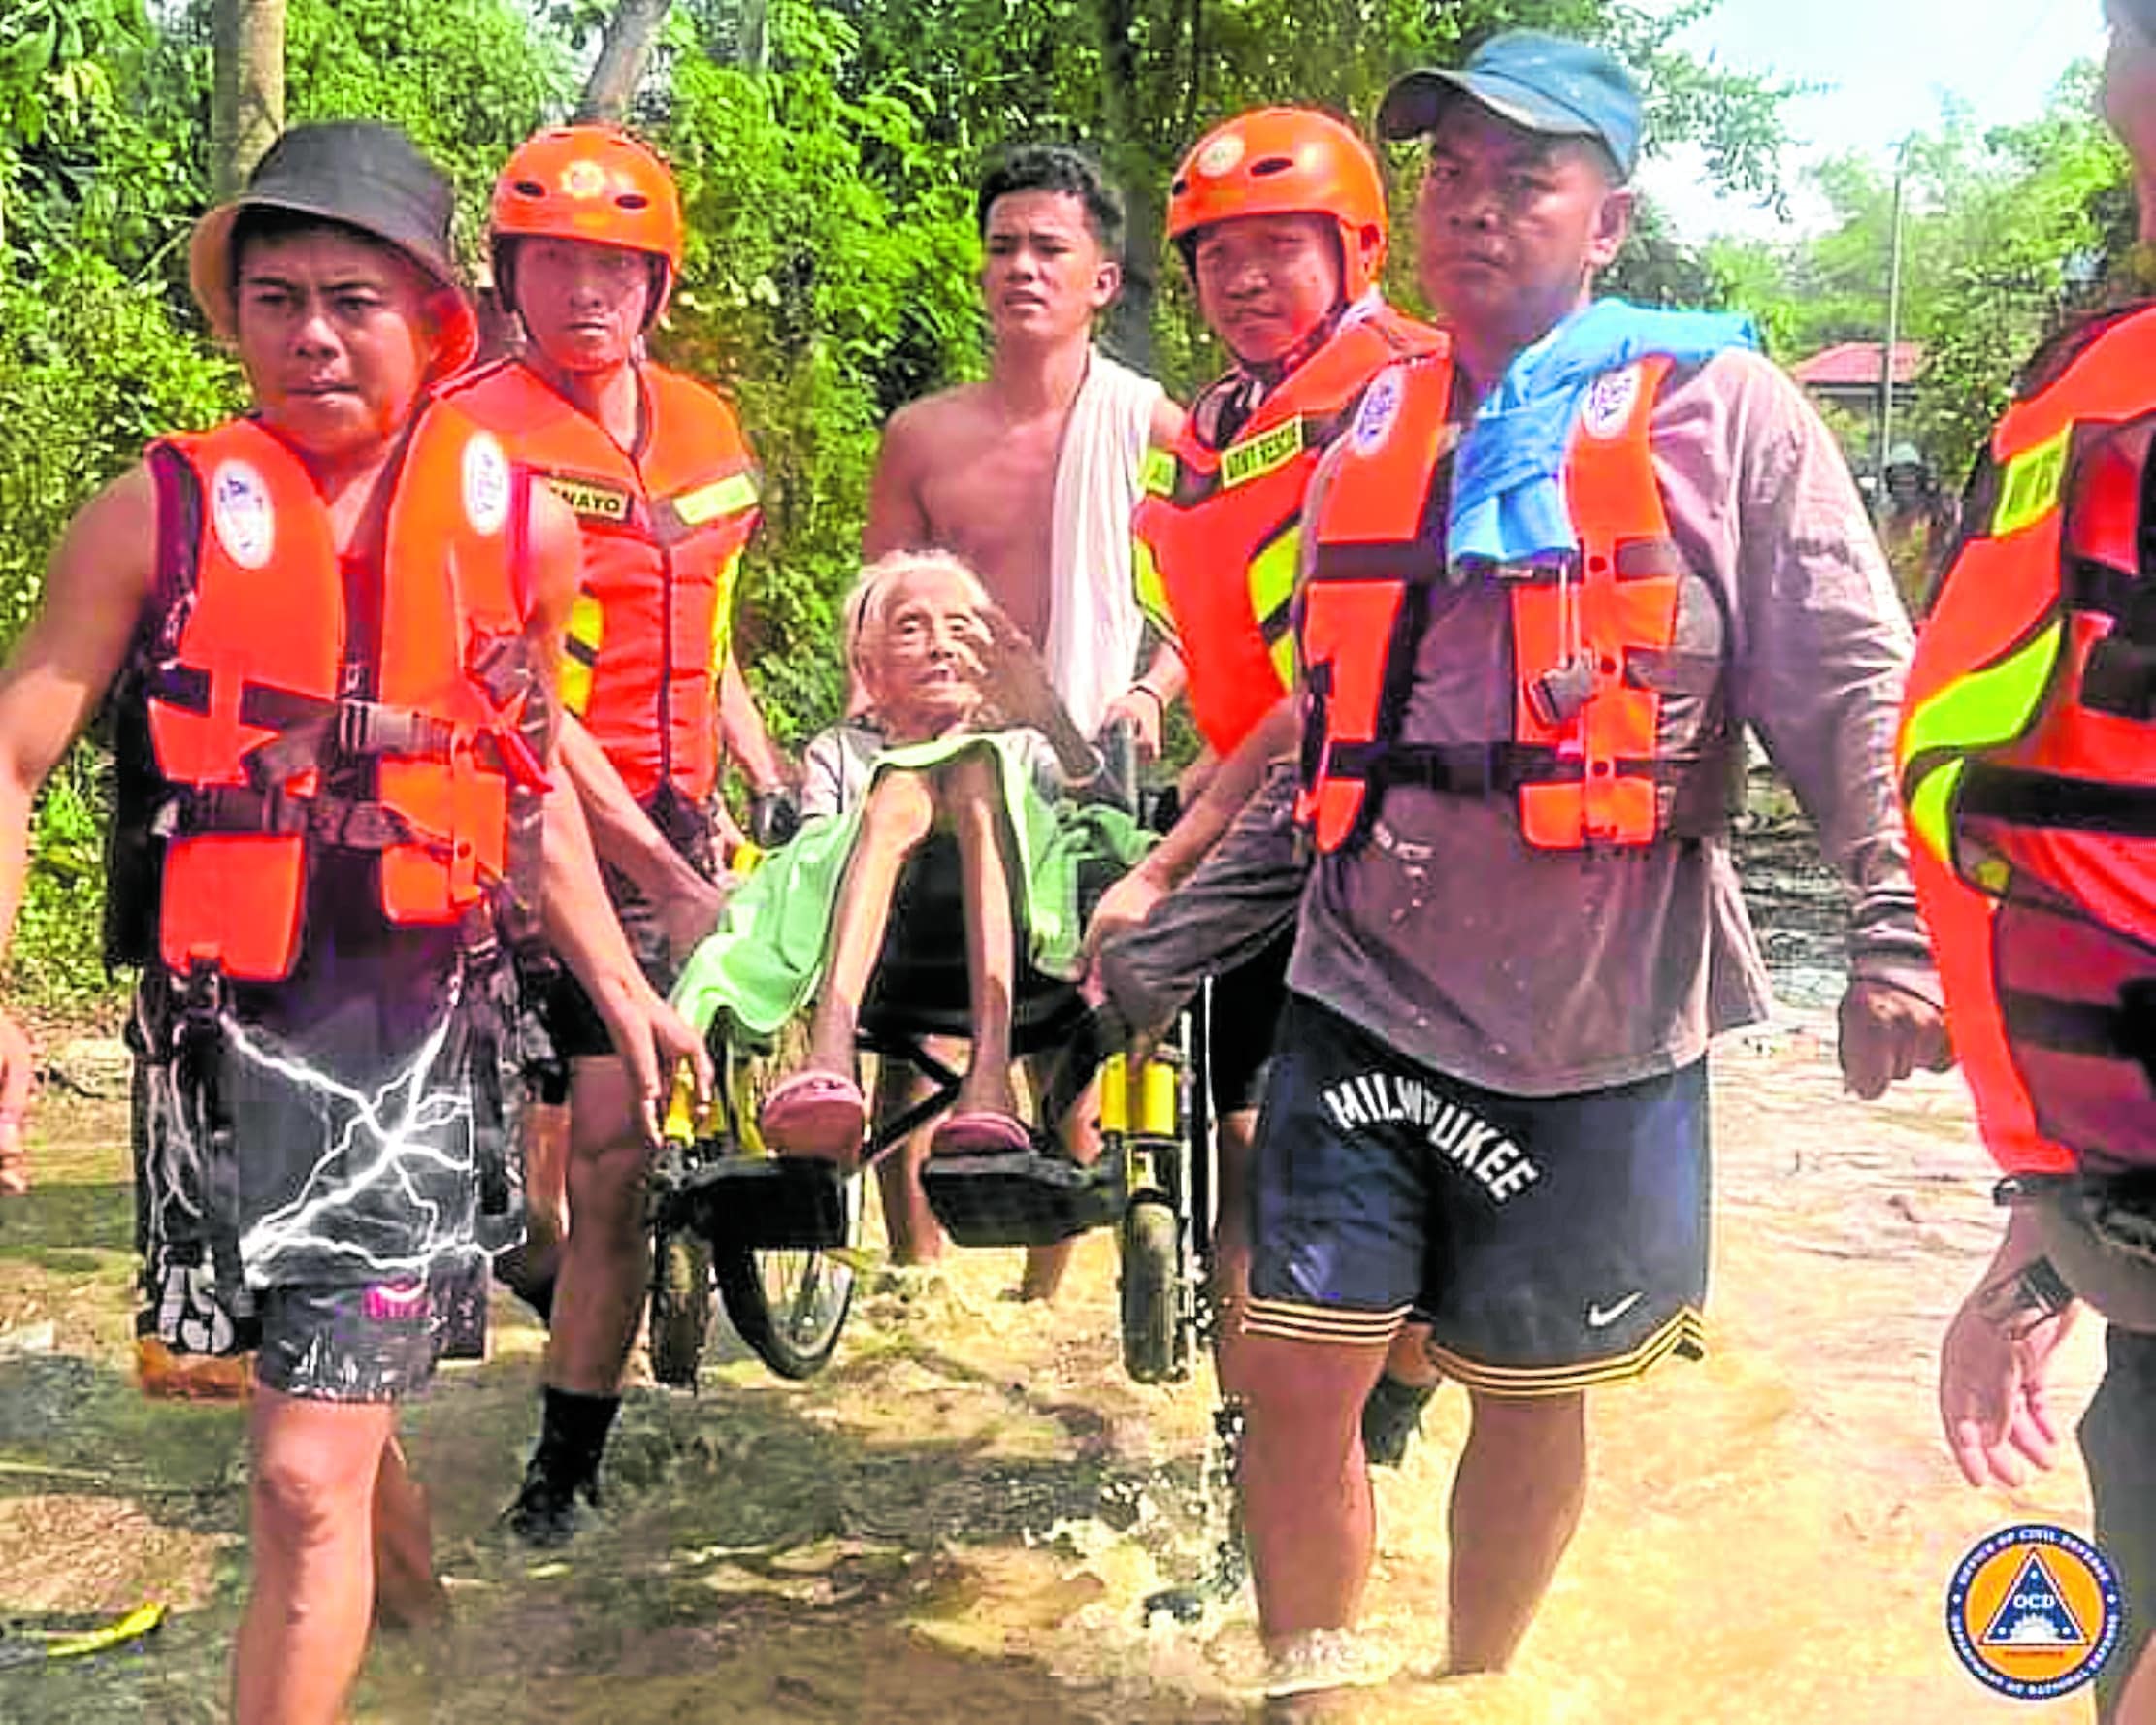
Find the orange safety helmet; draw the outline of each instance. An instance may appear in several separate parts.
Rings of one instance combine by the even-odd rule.
[[[506,241],[530,237],[572,239],[652,254],[664,260],[665,274],[652,305],[656,316],[683,261],[683,221],[678,191],[667,165],[647,146],[624,131],[602,125],[574,125],[539,132],[514,151],[498,177],[491,200],[490,226],[496,282],[506,304],[515,305]]]
[[[1341,229],[1343,290],[1350,301],[1367,291],[1384,260],[1388,229],[1385,190],[1376,161],[1360,138],[1344,122],[1316,110],[1275,107],[1244,114],[1214,128],[1187,154],[1171,183],[1165,235],[1192,262],[1192,240],[1197,231],[1216,222],[1247,215],[1303,213],[1332,215]],[[1374,232],[1376,243],[1365,268],[1362,249]]]

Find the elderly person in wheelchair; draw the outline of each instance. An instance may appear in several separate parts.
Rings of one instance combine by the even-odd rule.
[[[1140,855],[1148,840],[1114,799],[1129,795],[1060,706],[1037,656],[961,561],[942,553],[894,553],[866,569],[845,605],[846,652],[863,702],[855,717],[815,738],[805,755],[802,830],[751,874],[685,972],[674,1000],[692,1021],[707,1026],[723,1012],[735,1032],[768,1040],[798,1014],[808,1013],[806,1060],[766,1095],[758,1123],[766,1145],[781,1155],[826,1158],[850,1167],[861,1154],[869,1113],[855,1068],[865,1010],[929,1030],[959,1029],[970,1043],[965,1067],[931,1148],[935,1155],[1025,1150],[1031,1144],[1012,1080],[1013,1023],[1029,993],[1074,975],[1089,902]],[[934,1009],[955,993],[964,1004],[956,1023]]]

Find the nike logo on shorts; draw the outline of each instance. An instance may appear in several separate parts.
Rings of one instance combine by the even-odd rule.
[[[1644,1290],[1636,1290],[1606,1307],[1592,1302],[1585,1309],[1585,1322],[1590,1329],[1602,1329],[1616,1322],[1646,1297]]]

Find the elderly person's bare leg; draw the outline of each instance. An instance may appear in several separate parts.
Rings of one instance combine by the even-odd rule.
[[[862,1002],[881,954],[898,880],[909,857],[930,833],[935,818],[934,791],[920,773],[894,771],[879,775],[862,806],[859,834],[839,884],[825,973],[810,1023],[810,1045],[806,1066],[774,1090],[764,1106],[765,1136],[783,1152],[850,1160],[858,1152],[866,1110],[855,1078],[855,1041]]]
[[[931,787],[920,773],[887,771],[878,777],[863,807],[859,838],[848,861],[838,893],[827,967],[811,1020],[809,1064],[823,1070],[851,1072],[861,1005],[880,957],[898,880],[907,860],[930,833],[936,810]]]
[[[955,833],[961,860],[972,1040],[968,1069],[954,1101],[954,1116],[979,1115],[1014,1122],[1018,1103],[1011,1076],[1013,1014],[1018,960],[1010,869],[1003,839],[1007,821],[998,761],[988,749],[976,749],[951,762],[940,774],[939,798]]]

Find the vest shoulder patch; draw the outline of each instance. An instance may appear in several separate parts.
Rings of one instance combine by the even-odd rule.
[[[1144,456],[1141,469],[1141,486],[1147,494],[1164,498],[1173,496],[1177,474],[1177,463],[1171,452],[1156,447],[1149,447]]]
[[[1992,537],[2003,537],[2040,521],[2056,507],[2061,494],[2074,429],[2071,422],[2051,438],[2011,457],[2000,477],[1999,499],[1990,529]]]
[[[248,461],[234,458],[221,461],[211,477],[210,496],[212,524],[218,542],[234,564],[249,570],[263,569],[271,559],[275,543],[275,512],[266,484],[259,471]]]
[[[1377,375],[1368,386],[1357,408],[1351,436],[1352,446],[1356,454],[1365,456],[1373,455],[1385,444],[1397,418],[1404,396],[1403,384],[1397,370],[1388,369]]]
[[[462,498],[466,515],[473,528],[485,537],[501,533],[508,517],[511,488],[509,465],[501,445],[492,434],[482,430],[474,433],[466,443],[462,457]]]
[[[1641,370],[1636,364],[1598,375],[1587,387],[1581,410],[1582,428],[1589,436],[1606,441],[1622,436],[1634,413],[1641,386]]]
[[[1298,416],[1228,446],[1222,454],[1220,468],[1222,488],[1232,489],[1261,477],[1290,463],[1301,453],[1305,445],[1304,417]]]

